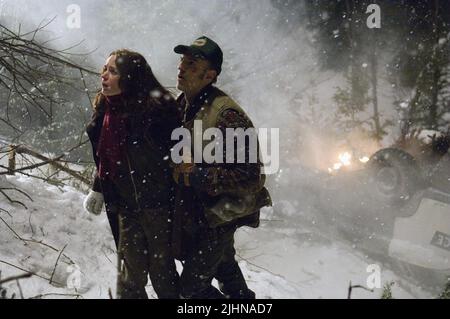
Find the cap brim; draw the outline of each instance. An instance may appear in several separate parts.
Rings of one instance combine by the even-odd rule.
[[[174,52],[178,54],[189,54],[194,56],[198,56],[205,57],[205,56],[202,51],[193,47],[184,45],[179,45],[174,48]]]

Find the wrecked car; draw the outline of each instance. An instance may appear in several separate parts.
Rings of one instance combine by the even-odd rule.
[[[409,277],[432,276],[434,280],[427,278],[431,284],[443,283],[446,277],[450,275],[450,167],[449,138],[437,139],[426,151],[418,152],[415,157],[407,151],[394,147],[381,149],[369,157],[359,158],[358,169],[347,169],[350,165],[351,154],[340,154],[340,163],[329,169],[329,174],[321,184],[318,199],[323,224],[327,230],[332,229],[337,236],[351,242],[353,247],[361,249],[379,261],[394,260],[400,267],[401,271],[410,272]]]

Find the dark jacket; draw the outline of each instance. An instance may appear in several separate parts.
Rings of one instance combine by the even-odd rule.
[[[247,160],[243,163],[237,163],[235,158],[235,163],[214,163],[208,164],[204,162],[195,164],[195,168],[189,176],[189,185],[185,185],[184,177],[179,179],[176,203],[175,230],[183,229],[181,239],[205,228],[224,227],[237,227],[245,225],[255,227],[259,226],[259,209],[264,206],[271,205],[270,195],[264,187],[265,177],[261,172],[262,163],[258,160],[254,164]],[[203,131],[208,127],[215,127],[221,129],[226,144],[226,128],[253,128],[252,122],[241,108],[222,91],[212,86],[207,86],[198,96],[192,105],[188,106],[182,94],[177,100],[182,110],[184,109],[182,122],[183,126],[191,131],[191,137],[195,119],[203,122]],[[176,232],[174,232],[174,241],[178,240]],[[224,160],[226,156],[226,148],[224,147]],[[246,147],[245,153],[248,154],[248,147]],[[235,157],[238,152],[235,147]]]
[[[169,165],[171,141],[170,139],[172,130],[180,125],[178,110],[175,104],[168,104],[159,106],[143,111],[126,114],[127,120],[127,139],[125,156],[119,167],[117,177],[113,180],[99,178],[97,174],[92,189],[103,193],[106,203],[118,205],[125,207],[130,211],[134,211],[146,208],[156,208],[168,206],[173,199],[174,185]],[[97,148],[104,117],[104,105],[98,105],[86,130],[92,145],[94,159],[98,170],[99,160],[97,153]]]

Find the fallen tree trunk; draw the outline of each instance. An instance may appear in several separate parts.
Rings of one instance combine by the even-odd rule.
[[[43,162],[23,168],[16,169],[15,160],[9,161],[9,166],[8,173],[19,172],[23,170],[31,169],[48,164],[52,165],[56,168],[64,172],[86,184],[89,185],[91,184],[91,181],[75,171],[66,167],[58,162],[65,155],[61,155],[56,158],[51,159],[28,148],[24,146],[21,145],[17,146],[11,146],[11,151],[9,158],[11,159],[15,159],[15,154],[26,154],[36,158]],[[15,153],[12,156],[11,153]]]

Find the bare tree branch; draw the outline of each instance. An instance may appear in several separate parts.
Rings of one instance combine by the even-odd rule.
[[[5,193],[1,187],[0,189],[0,193],[7,198],[7,200],[14,204],[18,204],[22,206],[26,209],[28,209],[26,205],[23,203],[19,201],[15,200],[14,200]]]
[[[16,280],[24,278],[28,278],[32,276],[34,274],[30,273],[26,273],[24,274],[10,277],[0,280],[0,285],[7,283],[7,282]]]
[[[348,289],[348,294],[347,299],[351,299],[352,290],[355,288],[358,288],[363,289],[367,291],[374,292],[374,290],[373,289],[369,289],[361,285],[352,285],[351,281],[350,281]]]
[[[11,230],[18,239],[23,241],[25,244],[26,246],[26,241],[24,241],[20,235],[18,235],[16,231],[1,217],[0,216],[0,220],[7,226],[7,228]]]
[[[17,132],[23,131],[11,122],[10,113],[10,102],[13,97],[22,101],[27,116],[31,116],[29,106],[33,107],[50,119],[53,114],[52,105],[62,102],[60,98],[56,96],[46,87],[46,83],[56,83],[60,85],[70,85],[74,78],[69,78],[63,75],[62,69],[77,70],[82,74],[98,75],[98,73],[72,61],[71,56],[84,56],[88,54],[81,54],[69,53],[72,49],[80,45],[82,41],[64,49],[55,49],[48,45],[49,41],[39,40],[38,36],[55,18],[46,22],[42,21],[37,27],[30,31],[22,33],[20,30],[14,31],[0,23],[0,86],[7,90],[8,96],[6,103],[6,119],[0,120]]]
[[[27,273],[38,277],[47,281],[51,280],[50,279],[40,275],[36,273],[23,268],[2,260],[0,260],[0,264],[1,263],[8,265],[12,267],[23,271]],[[64,286],[64,284],[54,281],[53,282],[61,286]]]
[[[53,293],[47,293],[45,294],[41,294],[34,296],[28,299],[41,299],[42,297],[51,296],[63,296],[76,297],[76,299],[83,298],[83,296],[79,294],[71,294]]]
[[[12,216],[9,211],[6,210],[2,208],[0,208],[0,211],[2,211],[6,213],[7,214],[12,218]]]
[[[54,273],[55,273],[58,262],[63,252],[67,245],[67,243],[62,249],[59,254],[54,267],[52,274],[50,278],[49,283],[52,284]]]

